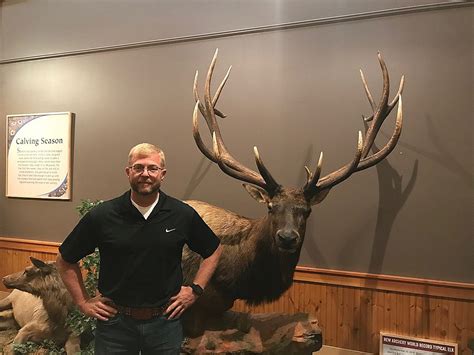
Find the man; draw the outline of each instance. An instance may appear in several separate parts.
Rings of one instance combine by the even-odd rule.
[[[128,164],[125,170],[132,190],[119,197],[99,205],[84,216],[60,247],[57,263],[60,274],[74,301],[84,314],[97,318],[96,341],[95,354],[139,354],[178,354],[183,338],[180,316],[193,304],[203,291],[216,268],[221,252],[220,241],[195,211],[188,205],[159,191],[166,172],[164,155],[161,149],[151,144],[144,143],[131,148]],[[99,294],[91,298],[87,295],[77,261],[93,252],[97,246],[100,252]],[[182,286],[181,254],[184,243],[202,256],[203,260],[192,285]]]

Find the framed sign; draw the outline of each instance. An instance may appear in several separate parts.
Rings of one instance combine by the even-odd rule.
[[[393,355],[391,354],[399,355],[411,354],[416,355],[439,355],[441,354],[458,355],[458,344],[435,340],[409,337],[398,335],[389,334],[381,332],[380,335],[380,355]]]
[[[72,149],[73,125],[74,114],[69,112],[61,112],[57,113],[49,113],[8,115],[6,122],[6,197],[68,200],[72,199],[71,192]]]

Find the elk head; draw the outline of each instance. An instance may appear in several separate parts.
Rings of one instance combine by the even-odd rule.
[[[378,57],[383,77],[383,85],[382,94],[378,104],[375,103],[369,90],[362,71],[360,72],[365,91],[373,112],[370,117],[363,117],[367,124],[364,137],[359,130],[356,154],[351,162],[333,172],[321,177],[323,156],[321,152],[314,174],[306,165],[307,180],[303,188],[287,188],[277,182],[266,167],[256,147],[253,148],[258,172],[246,167],[231,155],[225,145],[217,121],[217,117],[227,117],[215,107],[224,86],[231,72],[231,66],[212,97],[210,91],[211,81],[217,57],[217,49],[209,67],[205,84],[204,101],[200,100],[197,88],[198,71],[196,72],[193,89],[195,101],[195,106],[193,114],[193,136],[200,151],[210,160],[217,164],[224,173],[238,180],[245,182],[244,187],[254,199],[267,205],[268,213],[266,220],[267,234],[272,236],[272,246],[278,248],[281,252],[292,253],[299,252],[303,241],[306,227],[306,220],[310,214],[312,205],[320,203],[327,195],[331,188],[350,177],[353,173],[371,167],[385,158],[394,149],[400,136],[402,125],[402,104],[401,95],[404,84],[404,77],[402,76],[397,94],[389,104],[389,79],[388,70],[379,52]],[[393,134],[383,148],[370,154],[376,136],[382,124],[398,102],[398,108],[396,122]],[[198,110],[203,115],[212,136],[213,145],[212,149],[208,148],[201,139],[198,126]]]
[[[45,284],[50,275],[56,272],[56,269],[53,263],[46,263],[33,257],[29,257],[33,265],[27,267],[22,271],[8,275],[3,278],[3,282],[6,287],[11,289],[12,288],[18,289],[33,294],[38,294],[37,290],[45,288]]]

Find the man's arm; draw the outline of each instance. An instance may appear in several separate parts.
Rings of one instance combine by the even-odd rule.
[[[195,302],[198,297],[189,286],[183,286],[178,294],[170,298],[171,303],[168,307],[165,313],[167,314],[171,313],[168,318],[171,319],[181,316],[181,314]],[[216,268],[222,252],[222,245],[219,245],[215,251],[207,258],[202,261],[195,277],[194,283],[200,286],[204,289],[211,278]]]
[[[85,315],[102,320],[106,320],[117,313],[116,309],[107,304],[107,302],[113,303],[111,299],[99,295],[90,299],[85,288],[80,268],[77,263],[69,263],[64,260],[60,254],[57,255],[56,265],[63,282],[71,295],[74,302]]]
[[[222,246],[221,243],[212,255],[202,261],[195,277],[194,283],[199,285],[204,289],[214,273],[215,270],[222,252]]]

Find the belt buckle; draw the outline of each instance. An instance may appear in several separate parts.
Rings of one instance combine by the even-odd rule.
[[[153,313],[151,309],[147,308],[133,308],[131,314],[132,318],[139,320],[147,320],[152,318],[153,317]]]

